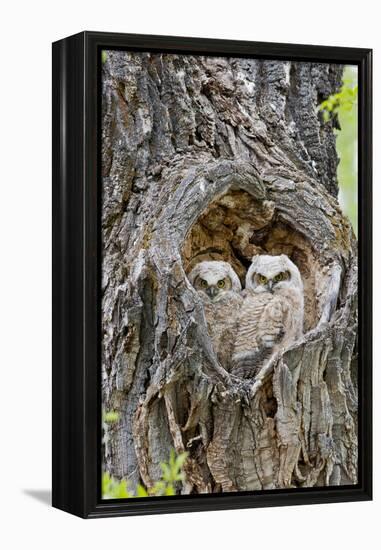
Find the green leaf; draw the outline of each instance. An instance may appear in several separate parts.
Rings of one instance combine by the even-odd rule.
[[[128,491],[127,488],[127,484],[126,480],[122,480],[119,484],[117,483],[115,487],[115,494],[118,495],[114,498],[128,498],[131,496]]]
[[[102,498],[107,499],[126,498],[130,498],[132,495],[128,492],[127,485],[127,481],[123,480],[119,481],[111,476],[108,472],[104,472],[102,478]]]
[[[149,496],[147,490],[140,484],[137,485],[136,496],[139,497],[145,497]]]
[[[358,90],[358,86],[353,84],[352,79],[344,79],[340,92],[330,95],[326,100],[322,101],[318,107],[318,110],[323,112],[323,118],[324,122],[328,122],[333,114],[338,114],[341,109],[350,112],[357,103]]]
[[[168,481],[172,480],[171,479],[171,469],[169,465],[165,463],[160,463],[160,464],[162,471],[162,476],[163,480]]]
[[[323,116],[324,122],[328,122],[330,120],[330,116],[328,112],[326,111],[327,110],[323,111]]]
[[[137,497],[158,496],[171,496],[176,494],[176,484],[185,480],[185,474],[182,469],[188,456],[187,452],[176,455],[175,449],[171,449],[168,463],[163,462],[160,464],[162,471],[162,478],[156,482],[153,487],[147,490],[140,482],[136,487],[135,494],[129,492],[127,479],[118,480],[112,477],[108,472],[104,472],[102,478],[102,497],[106,499],[112,499]]]
[[[110,473],[104,472],[102,478],[102,494],[103,498],[106,498],[110,491],[111,478],[109,474]]]
[[[165,492],[165,496],[172,496],[176,494],[174,487],[172,484],[169,484],[166,488]]]
[[[119,413],[115,411],[111,410],[109,411],[104,411],[103,414],[103,421],[106,423],[114,423],[118,421],[119,419]]]
[[[178,469],[181,469],[183,466],[187,458],[189,453],[188,452],[184,452],[180,454],[179,454],[176,459],[176,465]]]

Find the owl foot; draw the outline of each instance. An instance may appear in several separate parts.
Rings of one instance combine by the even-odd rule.
[[[257,373],[255,380],[253,384],[250,389],[250,398],[253,398],[257,392],[262,386],[265,379],[273,372],[275,364],[277,363],[282,353],[278,353],[273,354],[273,355],[263,366]]]

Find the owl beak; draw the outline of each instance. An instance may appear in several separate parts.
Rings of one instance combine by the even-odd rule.
[[[268,289],[272,294],[273,290],[273,281],[271,280],[269,281],[268,281],[267,285]]]
[[[209,297],[212,299],[218,295],[219,291],[217,287],[213,286],[210,286],[206,291]]]

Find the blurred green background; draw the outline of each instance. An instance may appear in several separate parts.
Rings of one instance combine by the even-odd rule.
[[[357,194],[358,184],[358,156],[357,149],[358,115],[357,101],[358,93],[358,83],[357,66],[346,66],[343,75],[343,84],[341,89],[338,93],[331,96],[318,107],[323,111],[324,120],[329,121],[334,114],[338,117],[340,128],[335,130],[337,137],[337,150],[340,162],[338,168],[339,194],[339,201],[344,213],[348,216],[357,237],[358,219],[358,198]]]
[[[338,109],[338,114],[341,130],[337,132],[337,150],[339,155],[340,161],[338,169],[339,187],[339,201],[343,210],[350,220],[357,237],[358,219],[358,195],[357,191],[358,187],[357,144],[358,122],[357,95],[357,81],[358,79],[356,66],[346,66],[344,72],[343,80],[344,84],[343,86],[353,90],[353,101],[348,103],[341,104]]]

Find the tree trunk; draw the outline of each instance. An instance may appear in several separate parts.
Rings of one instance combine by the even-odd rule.
[[[110,51],[103,66],[103,222],[103,357],[103,409],[119,412],[119,422],[105,425],[103,452],[104,469],[119,478],[128,478],[132,486],[140,481],[150,488],[161,475],[160,462],[167,461],[171,448],[190,453],[185,464],[186,481],[178,488],[182,494],[352,484],[357,483],[357,246],[349,221],[343,215],[337,201],[337,159],[333,129],[336,120],[324,122],[316,106],[341,86],[342,67],[324,64]],[[255,253],[287,254],[301,270],[305,292],[305,321],[303,338],[263,367],[253,380],[239,380],[219,364],[208,335],[202,302],[185,275],[200,259],[228,260],[242,279]]]

